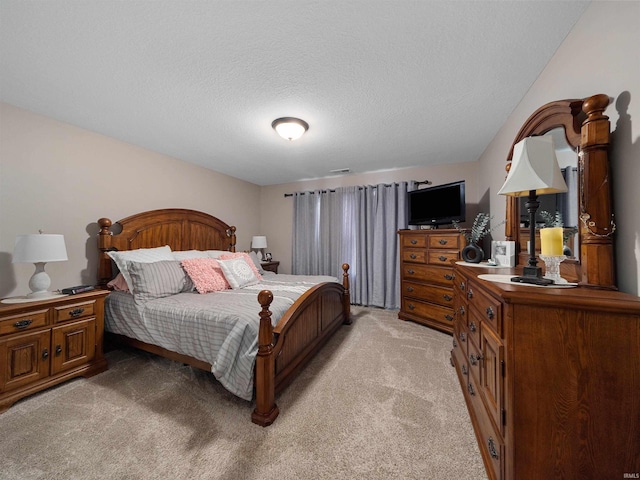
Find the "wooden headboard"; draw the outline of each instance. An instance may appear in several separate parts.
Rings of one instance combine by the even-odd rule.
[[[159,209],[136,214],[114,223],[122,227],[119,233],[111,232],[112,221],[106,217],[98,220],[100,228],[98,239],[98,247],[101,251],[98,269],[98,285],[105,285],[113,278],[112,261],[106,252],[115,250],[120,251],[132,250],[140,248],[150,248],[168,245],[174,250],[228,250],[235,253],[236,237],[236,227],[228,225],[217,218],[202,212],[185,209]]]

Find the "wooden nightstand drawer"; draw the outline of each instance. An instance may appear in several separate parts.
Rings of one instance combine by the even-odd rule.
[[[27,313],[0,318],[0,335],[13,333],[30,330],[47,325],[47,309]]]
[[[93,301],[77,303],[60,307],[55,307],[54,312],[54,323],[58,323],[62,322],[75,320],[83,318],[90,317],[95,315],[95,302]]]

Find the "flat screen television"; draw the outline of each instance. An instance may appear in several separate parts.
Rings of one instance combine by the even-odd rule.
[[[454,221],[464,222],[466,209],[465,196],[465,180],[460,181],[423,189],[412,191],[408,193],[408,201],[409,225],[439,225],[450,224]]]

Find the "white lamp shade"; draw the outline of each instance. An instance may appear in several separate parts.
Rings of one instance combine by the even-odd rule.
[[[64,261],[68,260],[64,239],[64,235],[54,234],[29,234],[25,235],[20,235],[16,236],[12,263],[36,263],[45,262]]]
[[[266,236],[253,236],[252,238],[251,247],[255,249],[267,248],[267,240]]]
[[[272,126],[281,137],[292,141],[299,138],[308,130],[309,126],[306,122],[300,119],[291,117],[284,117],[275,120],[272,122]]]
[[[532,190],[539,194],[548,194],[564,192],[568,190],[560,169],[555,152],[554,142],[551,136],[527,137],[514,146],[512,164],[504,184],[497,194],[512,196],[528,196]]]

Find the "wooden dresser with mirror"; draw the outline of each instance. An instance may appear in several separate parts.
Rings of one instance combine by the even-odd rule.
[[[526,250],[518,256],[518,266],[513,269],[454,265],[454,309],[452,362],[456,369],[489,479],[612,479],[640,473],[640,332],[640,297],[616,291],[613,234],[614,229],[608,155],[610,128],[608,119],[603,113],[610,101],[606,95],[597,95],[584,100],[566,100],[550,103],[537,110],[525,123],[513,143],[531,135],[542,135],[560,127],[564,130],[567,142],[578,154],[576,204],[579,227],[576,243],[579,250],[573,259],[563,262],[562,276],[580,285],[572,288],[544,287],[491,281],[484,275],[519,275],[528,257]],[[522,230],[518,199],[507,197],[506,237],[519,245]]]

